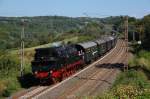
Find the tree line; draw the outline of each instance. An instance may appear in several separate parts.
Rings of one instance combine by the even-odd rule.
[[[104,18],[98,18],[80,17],[72,18],[74,17],[54,16],[38,16],[36,17],[0,17],[0,49],[20,48],[20,36],[22,29],[22,24],[21,19],[26,19],[24,26],[25,28],[25,40],[24,38],[25,43],[25,47],[30,47],[44,44],[52,42],[66,38],[71,35],[73,36],[75,35],[77,36],[82,35],[88,35],[94,37],[98,37],[104,34],[110,34],[114,31],[118,33],[123,34],[124,30],[124,23],[125,19],[124,16],[112,16]],[[129,17],[129,40],[132,40],[133,36],[133,32],[135,33],[136,39],[137,40],[141,39],[143,48],[149,49],[150,48],[148,43],[150,40],[149,38],[150,34],[150,15],[147,15],[140,19],[135,18],[133,17]]]

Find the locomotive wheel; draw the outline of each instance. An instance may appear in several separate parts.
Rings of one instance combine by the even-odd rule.
[[[67,73],[67,77],[71,76],[70,75],[70,71],[65,72]]]
[[[64,72],[62,76],[62,79],[65,79],[66,77],[66,73]]]
[[[76,65],[74,72],[75,70],[75,72],[79,69],[79,65]]]
[[[68,78],[71,74],[71,70],[69,70],[68,73]]]
[[[71,71],[71,76],[74,72],[74,67]]]
[[[64,78],[68,77],[67,76],[67,70],[64,74],[65,77]]]

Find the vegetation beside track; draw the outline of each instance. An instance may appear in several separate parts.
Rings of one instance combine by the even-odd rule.
[[[118,77],[114,84],[110,90],[111,91],[109,91],[105,93],[101,96],[98,96],[94,99],[149,99],[150,97],[150,83],[149,79],[148,79],[146,74],[141,70],[134,70],[132,69],[127,72],[122,72]]]
[[[101,96],[97,96],[96,99],[129,99],[149,99],[150,97],[150,60],[150,52],[143,50],[135,49],[133,58],[129,60],[129,70],[125,72],[121,72],[118,76],[115,82],[112,87],[108,92],[104,93],[105,94]],[[138,48],[137,46],[136,48]]]
[[[1,63],[0,68],[0,80],[1,78],[0,83],[0,96],[4,96],[6,97],[10,95],[10,93],[14,92],[16,89],[21,88],[19,83],[17,79],[17,76],[19,72],[18,73],[19,69],[19,66],[18,68],[19,64],[19,60],[14,56],[7,53],[9,52],[3,51],[2,50],[3,54],[4,55],[0,55],[0,65]]]
[[[136,38],[137,42],[138,41],[140,37],[140,39],[142,43],[143,44],[139,45],[134,41],[131,43],[132,47],[130,51],[132,52],[133,56],[129,61],[129,71],[125,72],[121,72],[120,75],[118,75],[117,79],[111,89],[106,93],[102,96],[98,96],[95,98],[100,99],[138,99],[149,99],[150,97],[150,43],[149,45],[150,39],[150,26],[149,28],[150,22],[150,15],[148,15],[143,18],[135,21],[132,20],[131,23],[129,20],[129,25],[133,25],[131,26],[135,25],[135,28],[132,27],[131,31],[139,32],[141,36]],[[129,29],[129,39],[131,42],[132,38],[132,32],[131,34]],[[130,26],[128,27],[131,28]]]

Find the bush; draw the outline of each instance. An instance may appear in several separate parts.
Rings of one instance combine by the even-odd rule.
[[[1,55],[0,53],[0,79],[1,77],[0,82],[0,98],[3,97],[7,97],[11,95],[11,93],[17,90],[18,90],[19,87],[20,89],[20,85],[17,79],[17,78],[19,71],[18,72],[19,68],[19,59],[14,55],[12,55],[5,51],[1,52],[3,51],[0,51]]]
[[[2,96],[7,87],[7,82],[5,81],[0,81],[0,96]]]
[[[22,88],[21,87],[21,86],[16,76],[17,75],[13,76],[10,77],[9,75],[6,79],[6,76],[4,80],[4,77],[1,81],[0,79],[0,99],[1,97],[5,98],[3,97],[8,97],[13,93]]]
[[[129,85],[121,85],[117,86],[116,90],[114,90],[114,92],[115,96],[116,96],[121,99],[132,99],[136,97],[137,95],[138,97],[139,92],[137,88],[135,86]]]
[[[108,92],[106,92],[108,93],[101,96],[97,98],[99,99],[149,99],[150,97],[150,85],[149,81],[147,77],[144,73],[143,71],[130,70],[127,72],[122,72],[117,78],[117,79],[112,87],[112,89]]]
[[[136,54],[138,55],[134,55],[136,56],[131,60],[129,61],[129,65],[132,69],[134,67],[145,70],[149,72],[150,72],[150,60],[149,62],[150,58],[150,52],[148,52],[143,50],[141,51],[140,51]]]
[[[14,55],[10,55],[7,51],[5,54],[5,52],[1,55],[0,56],[0,71],[7,71],[7,72],[12,69],[18,69],[19,63],[19,62],[18,58],[13,56]]]

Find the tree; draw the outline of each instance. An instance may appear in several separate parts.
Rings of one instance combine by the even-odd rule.
[[[148,15],[144,17],[142,21],[142,23],[144,28],[143,32],[144,30],[144,37],[143,44],[142,45],[145,49],[150,50],[150,43],[149,45],[150,41],[150,15]]]

